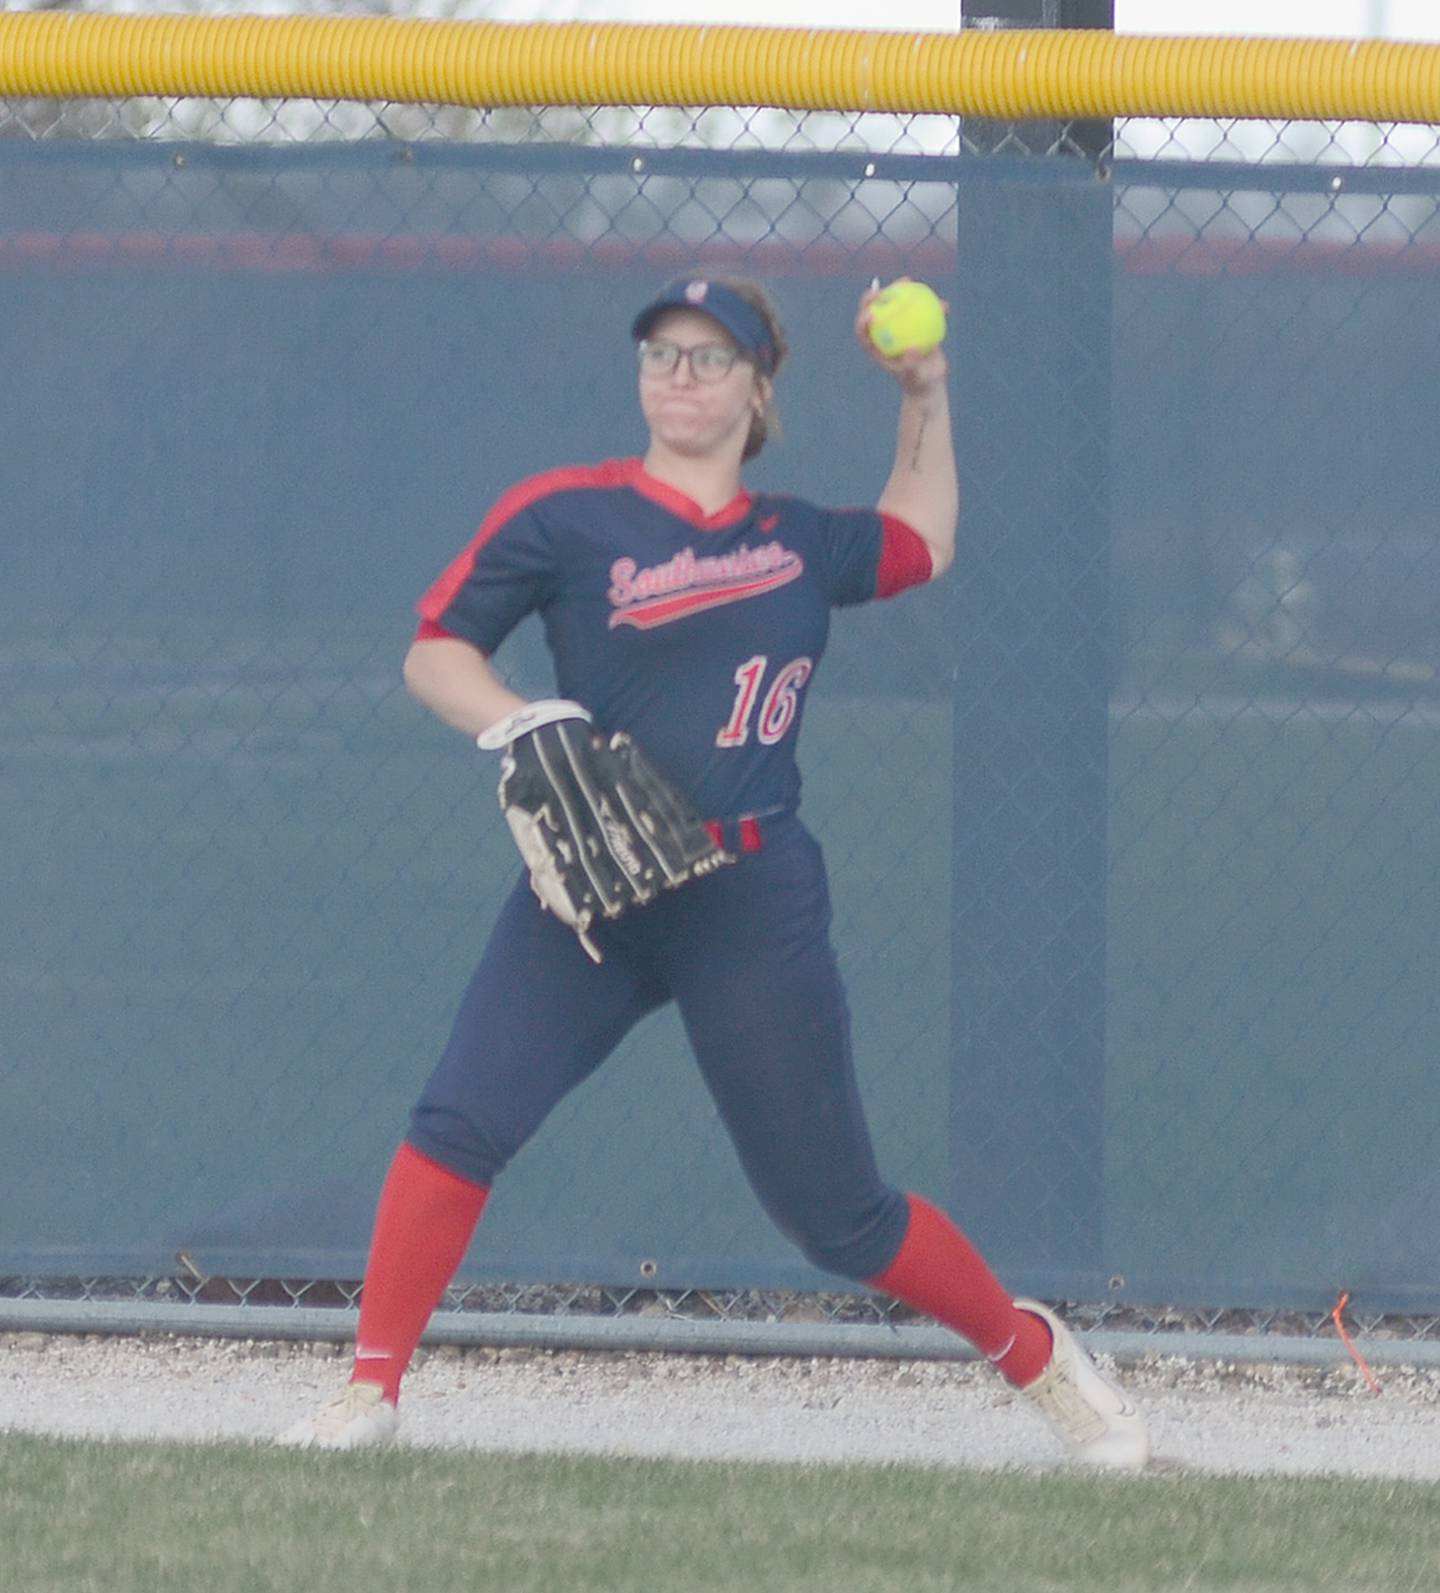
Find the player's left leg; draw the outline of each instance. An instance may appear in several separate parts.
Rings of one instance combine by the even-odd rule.
[[[765,851],[694,886],[692,902],[674,910],[690,920],[672,939],[671,983],[705,1080],[730,1133],[747,1176],[771,1219],[821,1268],[881,1287],[954,1327],[1018,1382],[1038,1375],[1049,1355],[1050,1333],[1041,1321],[1020,1311],[964,1236],[934,1207],[887,1184],[879,1174],[853,1068],[848,1010],[829,937],[828,891],[818,846],[797,821],[767,832]]]
[[[878,1173],[852,1065],[848,1011],[828,935],[828,894],[818,848],[797,825],[798,835],[783,831],[767,853],[703,882],[694,899],[697,923],[674,941],[673,985],[698,1061],[751,1183],[769,1215],[816,1265],[891,1294],[964,1335],[1014,1385],[1025,1390],[1044,1386],[1056,1367],[1068,1390],[1084,1375],[1083,1403],[1094,1404],[1089,1362],[1063,1327],[1043,1308],[1015,1302],[965,1235],[931,1203],[888,1187]],[[1107,1464],[1135,1464],[1136,1442],[1128,1428],[1123,1438],[1091,1449],[1083,1458]],[[1038,1403],[1053,1425],[1064,1395]],[[1075,1453],[1081,1454],[1078,1432],[1060,1427]],[[1120,1397],[1108,1434],[1129,1408]]]

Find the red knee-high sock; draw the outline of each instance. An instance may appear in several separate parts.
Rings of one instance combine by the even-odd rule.
[[[431,1314],[463,1258],[490,1191],[458,1175],[403,1143],[395,1155],[381,1193],[362,1295],[352,1381],[381,1383],[386,1400],[397,1402],[400,1383]]]
[[[910,1222],[900,1249],[890,1267],[869,1282],[872,1286],[929,1315],[966,1337],[1016,1386],[1024,1387],[1042,1375],[1052,1349],[1050,1331],[1039,1317],[1017,1308],[974,1246],[944,1214],[917,1195],[909,1194]]]

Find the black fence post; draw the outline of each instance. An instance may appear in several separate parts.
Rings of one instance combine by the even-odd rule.
[[[960,190],[954,352],[963,509],[955,585],[957,631],[951,1163],[952,1208],[1013,1285],[1052,1297],[1094,1297],[1106,1288],[1104,1182],[1110,410],[1112,215],[1107,169],[1108,127],[1062,130],[1073,162],[1000,156]],[[997,25],[1107,26],[1110,0],[1003,0]]]

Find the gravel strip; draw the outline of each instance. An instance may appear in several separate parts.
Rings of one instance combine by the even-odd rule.
[[[402,1442],[443,1448],[828,1463],[901,1462],[977,1468],[1053,1468],[1058,1450],[1041,1422],[988,1367],[981,1364],[439,1347],[417,1360],[402,1401]],[[336,1391],[348,1371],[348,1352],[339,1346],[158,1336],[116,1337],[14,1333],[0,1336],[0,1430],[107,1438],[264,1441]],[[1350,1363],[1318,1368],[1181,1360],[1156,1354],[1120,1373],[1147,1410],[1159,1469],[1241,1474],[1335,1475],[1440,1480],[1440,1372],[1387,1368],[1377,1398]]]

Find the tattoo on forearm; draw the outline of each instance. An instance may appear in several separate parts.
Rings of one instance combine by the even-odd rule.
[[[920,457],[922,448],[930,419],[929,412],[922,411],[919,418],[919,423],[914,442],[910,463],[910,469],[912,473],[917,473],[921,470]]]

